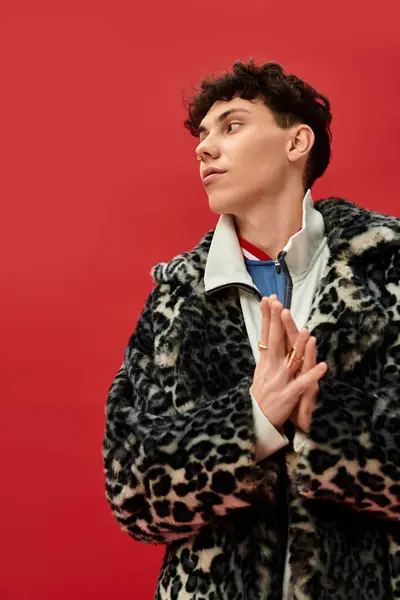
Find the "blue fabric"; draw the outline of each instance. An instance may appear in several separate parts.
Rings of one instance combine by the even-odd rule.
[[[246,267],[253,280],[254,283],[262,295],[263,296],[269,296],[275,293],[282,304],[284,303],[284,299],[286,284],[285,276],[282,270],[278,275],[274,260],[260,261],[262,260],[252,260],[245,258]]]

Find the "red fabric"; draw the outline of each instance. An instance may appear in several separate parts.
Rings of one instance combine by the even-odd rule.
[[[252,254],[257,258],[260,260],[274,260],[270,256],[260,249],[243,238],[239,236],[239,240],[241,247],[242,248],[246,250]]]
[[[275,260],[262,250],[245,239],[239,236],[238,238],[242,249],[246,250],[255,256],[257,259],[262,260]],[[298,231],[299,231],[303,228],[301,226]]]

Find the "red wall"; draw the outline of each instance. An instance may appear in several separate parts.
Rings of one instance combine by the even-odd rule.
[[[206,73],[230,67],[236,59],[276,60],[326,93],[333,103],[333,159],[326,175],[313,189],[314,199],[328,195],[343,195],[364,206],[399,215],[398,195],[399,83],[400,55],[395,3],[379,2],[379,14],[365,12],[365,3],[336,2],[329,7],[316,1],[285,3],[253,1],[251,13],[242,2],[191,3],[186,1],[143,3],[121,0],[94,3],[87,0],[0,0],[0,63],[1,319],[1,399],[0,430],[2,484],[0,498],[1,541],[0,597],[4,600],[50,600],[130,598],[148,600],[152,599],[163,548],[141,545],[120,531],[105,502],[101,455],[106,391],[122,359],[123,350],[152,285],[149,273],[151,266],[193,246],[216,221],[199,180],[194,140],[183,127],[182,91]]]

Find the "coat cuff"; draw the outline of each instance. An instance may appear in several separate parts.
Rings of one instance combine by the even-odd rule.
[[[252,404],[254,426],[256,438],[256,462],[260,461],[276,452],[285,446],[289,444],[288,438],[280,433],[272,424],[262,411],[257,401],[253,396],[250,387],[250,393]]]

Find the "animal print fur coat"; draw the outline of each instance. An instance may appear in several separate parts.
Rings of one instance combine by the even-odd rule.
[[[123,362],[108,392],[103,450],[107,499],[121,528],[138,541],[167,545],[155,596],[157,600],[277,600],[281,598],[286,545],[290,548],[292,582],[295,600],[383,600],[400,597],[400,219],[367,210],[341,198],[327,198],[314,204],[323,216],[331,256],[314,298],[308,327],[317,340],[317,361],[327,361],[329,370],[320,383],[317,405],[303,451],[298,458],[287,447],[256,464],[250,388],[255,367],[239,301],[238,289],[235,285],[204,294],[204,270],[213,230],[206,234],[196,248],[152,269],[155,285],[126,348]]]

